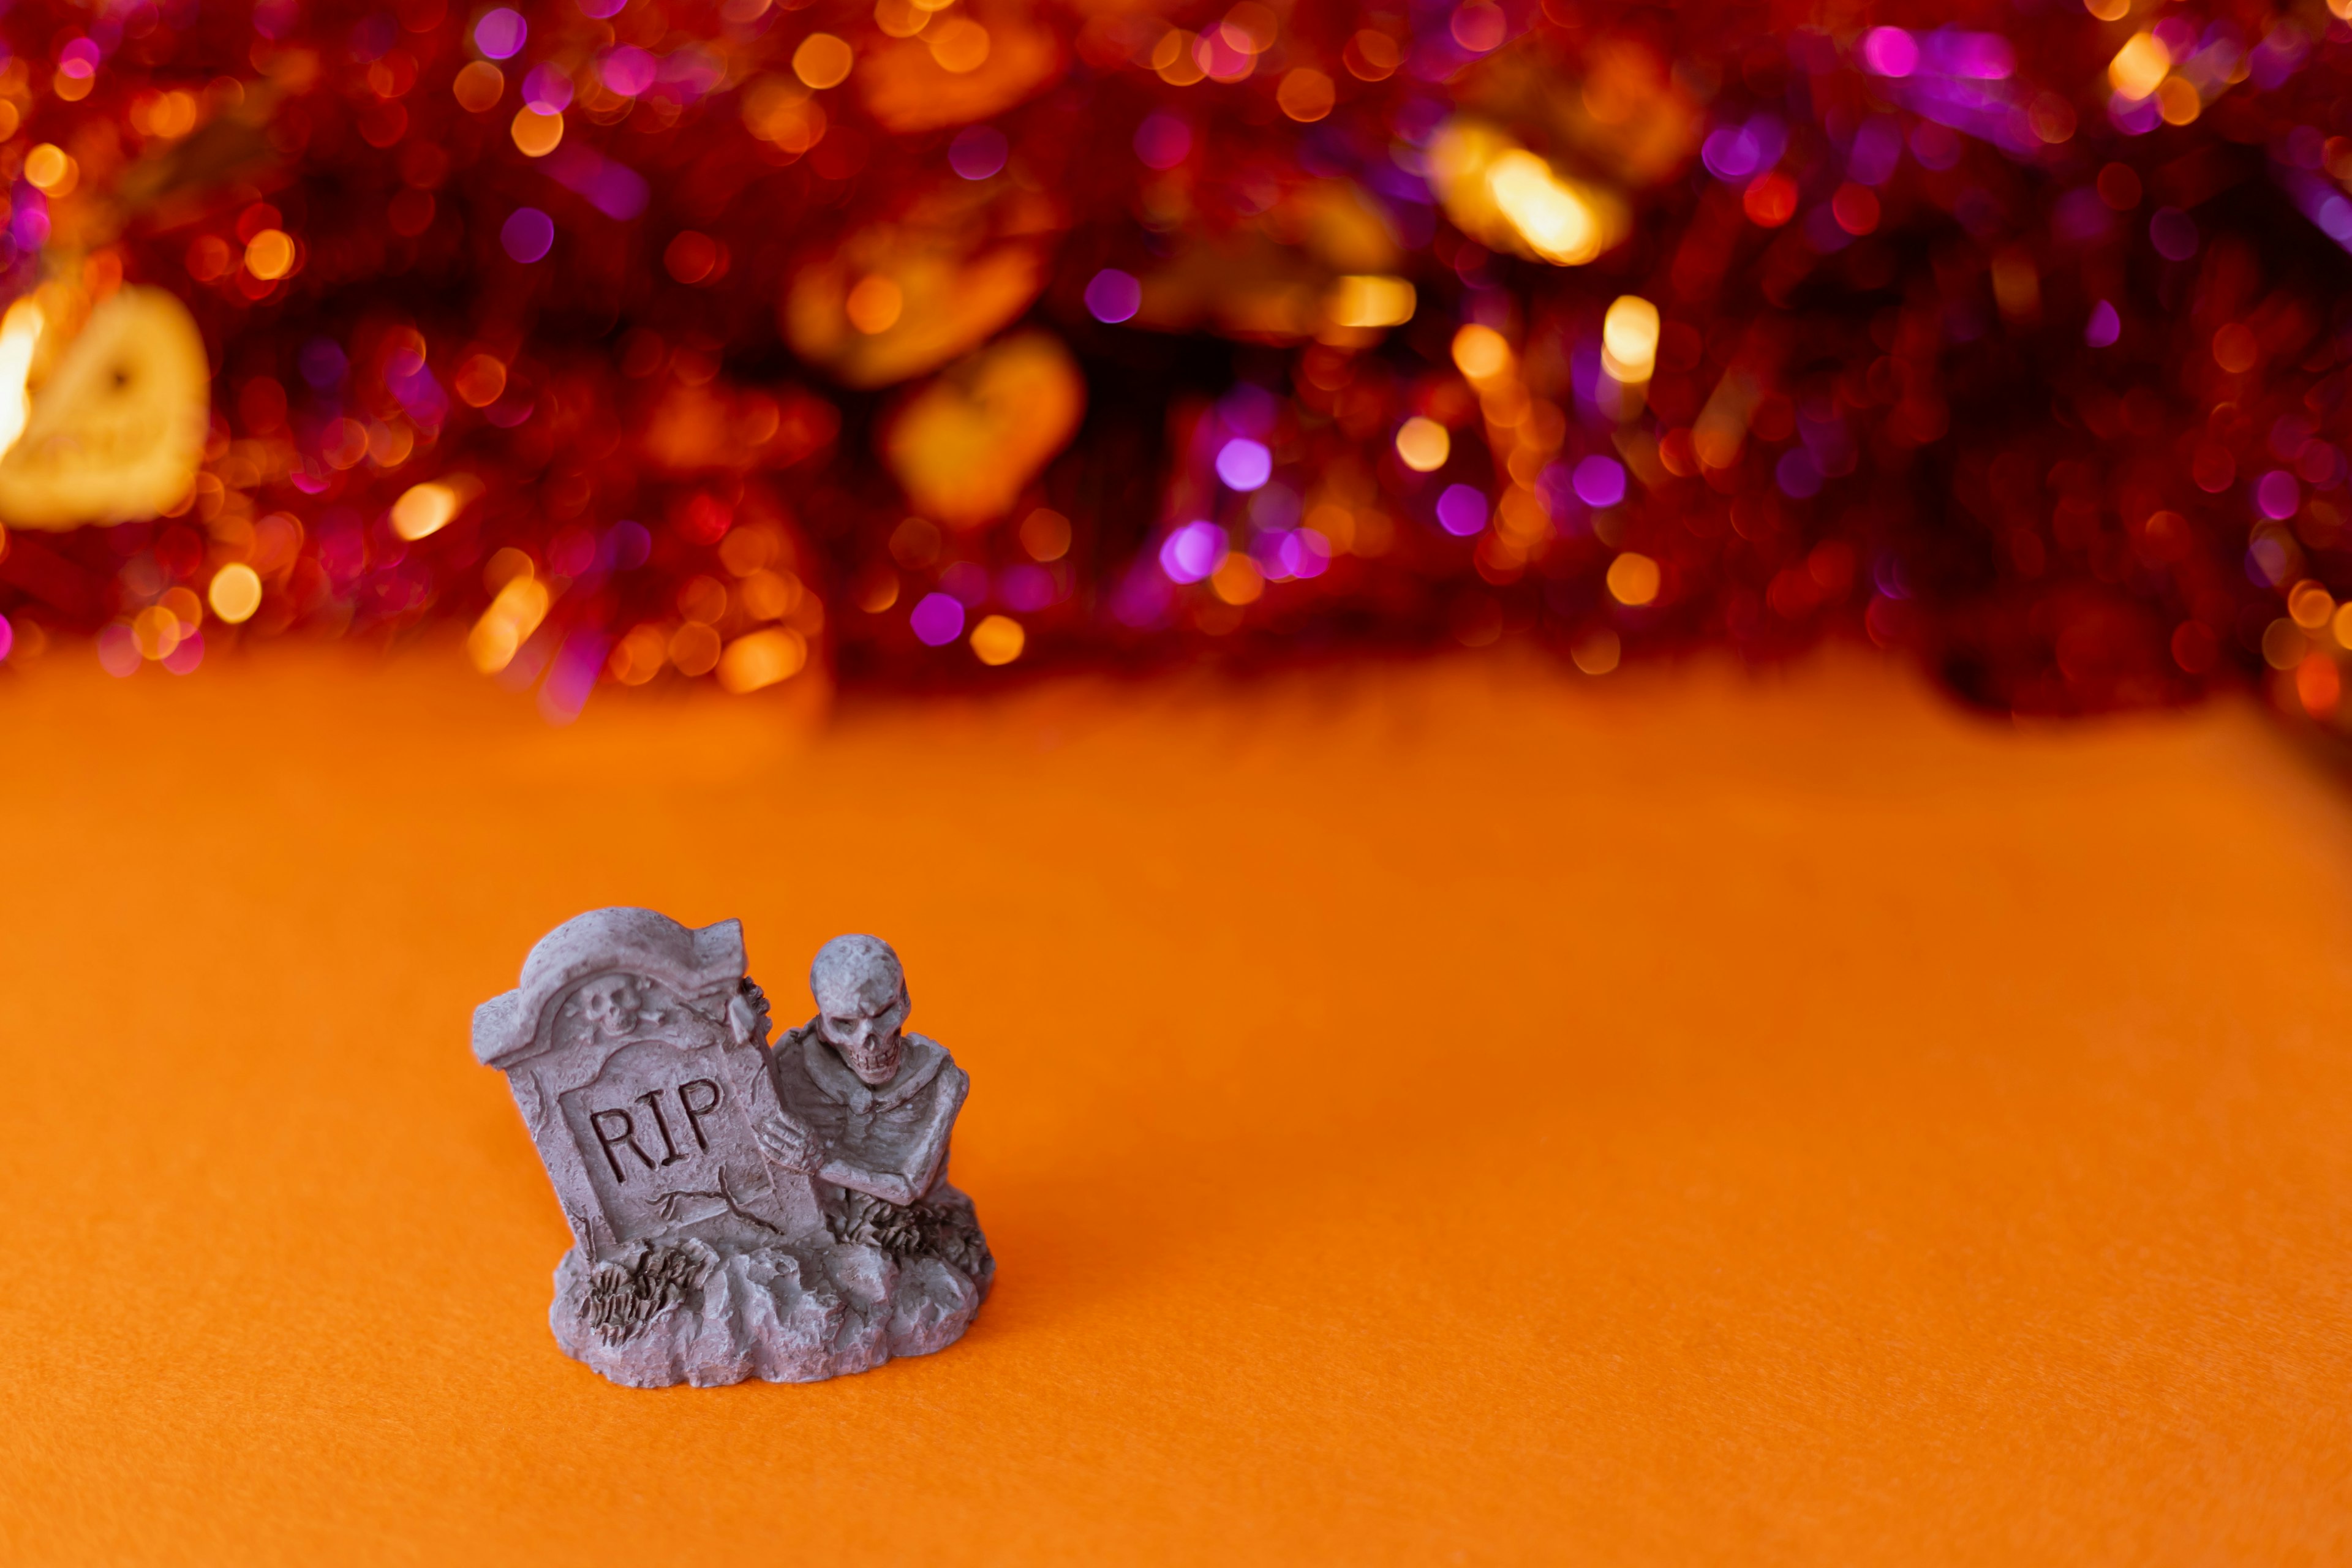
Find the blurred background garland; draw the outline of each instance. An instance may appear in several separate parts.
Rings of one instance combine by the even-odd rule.
[[[2346,481],[2352,30],[2324,6],[2043,0],[1965,5],[1042,5],[1024,0],[572,0],[515,5],[102,3],[10,7],[0,98],[9,312],[0,327],[0,611],[12,665],[86,649],[122,676],[289,635],[388,638],[452,622],[476,665],[566,719],[603,683],[972,682],[994,668],[1307,654],[1347,646],[1541,641],[1589,673],[1699,644],[1769,659],[1841,634],[1912,653],[1967,702],[2036,714],[2160,704],[2254,679],[2284,709],[2335,722],[2352,626]]]

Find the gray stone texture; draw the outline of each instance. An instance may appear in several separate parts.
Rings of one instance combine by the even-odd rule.
[[[551,1322],[560,1347],[614,1382],[635,1386],[817,1380],[944,1348],[962,1333],[987,1294],[994,1267],[969,1198],[947,1183],[950,1138],[969,1079],[937,1043],[902,1032],[910,997],[896,953],[875,937],[846,935],[824,945],[811,972],[818,1015],[769,1048],[768,1001],[748,976],[739,921],[690,930],[652,910],[608,908],[569,920],[531,949],[519,986],[477,1009],[472,1037],[478,1059],[504,1072],[572,1231],[574,1245],[558,1266]]]

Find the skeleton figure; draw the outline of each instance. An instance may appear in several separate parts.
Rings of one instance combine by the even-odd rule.
[[[911,1004],[898,958],[887,944],[869,935],[845,935],[824,945],[811,967],[811,986],[819,1012],[808,1024],[786,1032],[772,1052],[771,1068],[782,1110],[756,1129],[764,1146],[785,1166],[897,1205],[910,1205],[945,1187],[951,1126],[970,1087],[968,1078],[936,1042],[901,1031]]]

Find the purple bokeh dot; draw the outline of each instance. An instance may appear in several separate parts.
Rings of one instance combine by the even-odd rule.
[[[5,659],[13,649],[15,638],[13,626],[5,616],[0,616],[0,659]]]
[[[2112,302],[2102,300],[2094,308],[2084,329],[2084,341],[2087,346],[2101,348],[2113,345],[2119,339],[2121,325],[2119,314]]]
[[[486,12],[474,26],[473,37],[477,47],[487,58],[497,60],[509,59],[523,47],[528,37],[528,26],[520,13],[502,5]]]
[[[1488,515],[1486,497],[1474,486],[1457,483],[1447,487],[1435,504],[1438,523],[1447,533],[1459,537],[1468,537],[1480,531],[1486,525]]]
[[[1181,164],[1191,154],[1193,140],[1192,129],[1185,121],[1163,110],[1146,117],[1136,132],[1133,144],[1138,157],[1150,167],[1164,171]]]
[[[1055,602],[1055,591],[1053,575],[1044,567],[1025,563],[1006,566],[998,574],[995,584],[995,595],[1007,608],[1019,612],[1033,612],[1045,607]]]
[[[1195,521],[1174,531],[1164,541],[1158,556],[1162,572],[1171,581],[1181,584],[1195,584],[1213,574],[1230,552],[1224,531],[1212,522]]]
[[[1603,456],[1594,455],[1581,459],[1573,469],[1571,483],[1578,499],[1589,506],[1598,508],[1613,506],[1623,500],[1626,491],[1625,469],[1617,460]]]
[[[2263,475],[2255,486],[2254,496],[2257,508],[2266,518],[2283,520],[2293,516],[2300,505],[2301,496],[2300,488],[2294,475],[2284,469],[2273,469]]]
[[[1085,304],[1096,319],[1108,324],[1118,324],[1132,319],[1140,306],[1140,288],[1139,280],[1127,272],[1113,268],[1107,268],[1097,272],[1088,284],[1085,292]]]
[[[501,230],[501,242],[508,254],[518,262],[528,264],[541,260],[551,250],[554,235],[554,225],[549,215],[540,209],[526,206],[516,210],[507,220]]]
[[[562,69],[551,64],[541,64],[529,72],[524,80],[522,97],[527,106],[542,114],[559,114],[572,103],[574,94],[572,80]]]
[[[1215,468],[1221,480],[1228,487],[1237,491],[1252,491],[1263,487],[1271,476],[1272,461],[1270,450],[1263,443],[1244,437],[1237,437],[1226,442],[1216,456]]]
[[[1776,464],[1775,479],[1782,492],[1793,499],[1808,499],[1819,493],[1822,484],[1822,476],[1811,456],[1802,447],[1785,451]]]
[[[958,175],[968,181],[979,181],[993,176],[1004,167],[1009,153],[1009,143],[1003,132],[991,126],[971,126],[960,132],[950,144],[948,160]]]
[[[1879,26],[1864,35],[1862,52],[1865,63],[1875,75],[1896,79],[1908,77],[1917,68],[1920,53],[1917,43],[1908,32],[1899,27]]]
[[[2151,218],[2149,228],[2150,240],[2157,252],[2168,260],[2184,261],[2194,256],[2199,248],[2200,236],[2196,224],[2185,212],[2174,207],[2166,207],[2158,210]]]
[[[602,60],[599,69],[602,79],[614,93],[632,98],[639,96],[652,87],[656,78],[656,62],[649,52],[635,46],[624,45],[611,50]]]
[[[953,641],[962,631],[966,609],[959,599],[945,592],[926,595],[910,611],[909,625],[918,639],[931,647],[940,647]]]

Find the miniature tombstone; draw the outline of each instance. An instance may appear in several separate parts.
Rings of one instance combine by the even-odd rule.
[[[479,1006],[472,1028],[477,1059],[504,1072],[570,1225],[574,1244],[557,1268],[551,1321],[560,1347],[613,1381],[635,1386],[817,1380],[944,1348],[967,1328],[992,1280],[993,1264],[968,1199],[946,1183],[949,1139],[969,1080],[936,1043],[901,1032],[908,994],[895,952],[874,937],[840,937],[822,950],[811,977],[820,1013],[769,1051],[767,999],[748,976],[739,921],[690,930],[652,910],[611,908],[577,916],[541,939],[524,962],[520,986]]]

